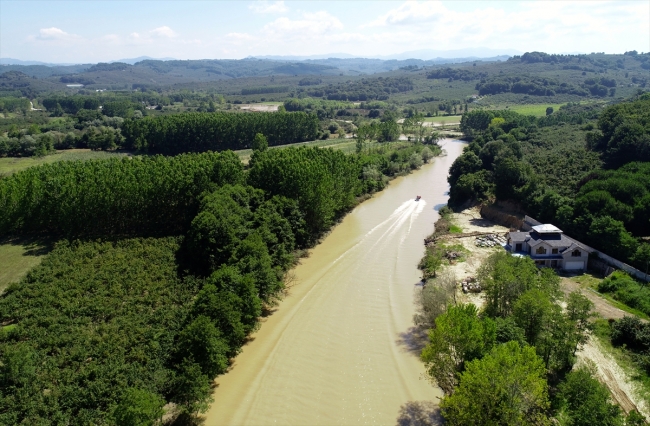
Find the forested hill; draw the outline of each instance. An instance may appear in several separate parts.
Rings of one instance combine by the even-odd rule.
[[[650,94],[646,93],[634,98],[602,109],[592,105],[569,105],[542,118],[525,116],[509,111],[473,111],[462,116],[461,128],[472,141],[463,154],[453,164],[450,171],[450,203],[458,207],[470,199],[486,202],[510,200],[521,206],[527,213],[541,221],[555,224],[569,234],[616,258],[645,269],[650,246],[640,238],[650,236]]]
[[[132,65],[121,62],[49,67],[44,65],[0,65],[0,75],[14,74],[14,78],[0,80],[0,91],[20,90],[25,95],[55,90],[76,91],[80,88],[67,88],[68,84],[82,84],[86,89],[135,90],[142,88],[168,90],[173,86],[182,85],[193,88],[211,88],[225,94],[243,94],[242,89],[252,87],[269,87],[275,89],[254,93],[282,93],[280,99],[298,94],[303,86],[325,89],[330,84],[355,83],[366,76],[400,78],[414,79],[413,93],[407,97],[412,100],[425,99],[414,103],[456,99],[462,102],[473,94],[501,96],[505,101],[549,101],[551,97],[560,102],[573,101],[588,97],[630,96],[634,91],[627,88],[645,87],[650,76],[650,55],[632,51],[624,54],[552,55],[541,52],[530,52],[501,61],[475,60],[451,64],[420,60],[338,59],[283,61],[250,58],[239,60],[143,60]],[[436,85],[436,80],[447,84]],[[15,77],[24,74],[23,80]]]

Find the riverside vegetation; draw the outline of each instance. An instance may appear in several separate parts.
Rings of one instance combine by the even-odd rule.
[[[458,207],[471,200],[482,202],[509,201],[539,220],[556,224],[568,233],[611,255],[646,270],[650,246],[643,238],[650,230],[648,203],[648,111],[650,96],[641,93],[633,98],[604,107],[570,104],[541,118],[526,116],[509,111],[472,111],[463,115],[460,127],[471,142],[450,169],[450,205]],[[585,340],[584,333],[594,328],[588,321],[589,302],[577,294],[568,296],[565,314],[557,304],[556,284],[549,287],[543,281],[555,274],[545,269],[534,273],[536,279],[518,276],[528,268],[532,273],[536,269],[531,259],[515,259],[502,252],[482,267],[480,280],[486,284],[486,307],[480,313],[467,307],[437,304],[430,309],[437,317],[426,321],[432,326],[431,343],[421,355],[436,383],[449,383],[440,409],[451,424],[464,424],[470,412],[486,412],[485,423],[497,419],[511,419],[505,422],[543,424],[553,417],[562,424],[646,424],[635,411],[623,418],[618,407],[611,405],[606,388],[592,377],[588,366],[570,372],[576,348]],[[606,325],[598,323],[598,334],[607,337],[636,363],[643,380],[648,374],[644,324],[635,318],[626,318]],[[644,286],[622,273],[617,273],[599,283],[598,290],[647,314],[648,295]],[[493,406],[494,400],[480,397],[490,386],[499,386],[494,379],[487,380],[485,370],[493,371],[499,381],[515,380],[517,391],[503,397],[529,401],[524,409],[508,411],[517,402],[511,400],[500,406]],[[544,335],[544,313],[554,309],[553,324]],[[511,289],[533,285],[529,297]],[[440,294],[447,295],[444,277],[435,287]],[[494,349],[494,344],[509,341],[507,348]],[[469,353],[470,363],[463,357],[444,355]],[[471,340],[461,336],[473,332]],[[454,335],[453,344],[441,343],[449,340]],[[546,351],[544,347],[550,344],[553,349]]]
[[[416,168],[441,150],[438,146],[408,143],[370,148],[348,155],[335,150],[302,147],[270,150],[265,136],[257,133],[249,143],[255,148],[246,170],[233,152],[184,154],[173,157],[157,156],[55,163],[28,169],[0,180],[0,234],[46,236],[59,240],[50,254],[19,283],[10,285],[0,300],[0,424],[150,424],[160,419],[168,402],[174,403],[178,421],[191,422],[194,415],[206,409],[210,399],[212,378],[225,372],[247,337],[282,294],[284,274],[296,261],[302,250],[314,245],[328,229],[366,194],[382,189],[391,175]]]
[[[475,305],[459,303],[456,298],[456,283],[453,277],[443,272],[428,280],[418,299],[419,308],[415,323],[429,329],[428,343],[420,355],[431,381],[442,389],[444,395],[440,403],[440,409],[447,425],[481,424],[497,424],[638,425],[646,424],[644,418],[635,410],[625,416],[620,407],[610,401],[609,389],[594,377],[595,370],[588,364],[574,368],[576,351],[585,343],[594,327],[591,318],[592,303],[579,293],[571,293],[565,298],[566,308],[561,308],[560,278],[550,269],[539,270],[531,259],[513,257],[503,251],[492,254],[480,267],[477,278],[482,285],[486,303],[480,311]],[[616,344],[636,344],[638,362],[647,364],[642,326],[638,320],[625,319],[613,324],[612,341]],[[438,265],[422,262],[423,270],[437,269]]]

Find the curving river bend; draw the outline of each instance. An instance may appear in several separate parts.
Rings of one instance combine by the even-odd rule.
[[[417,265],[424,252],[423,239],[432,232],[438,208],[446,203],[448,187],[446,180],[451,163],[462,153],[463,142],[447,139],[443,144],[448,156],[437,158],[410,175],[393,180],[385,190],[359,205],[293,270],[295,280],[289,294],[280,304],[276,312],[267,318],[237,358],[231,371],[217,378],[214,402],[205,416],[205,425],[317,425],[396,424],[400,408],[410,401],[436,401],[442,394],[423,377],[424,368],[408,339],[414,311],[413,296],[420,277]],[[423,197],[419,202],[414,201],[417,194]]]

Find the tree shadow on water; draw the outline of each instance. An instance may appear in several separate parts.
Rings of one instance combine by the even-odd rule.
[[[443,425],[444,421],[440,413],[440,410],[436,403],[432,401],[411,401],[402,405],[396,422],[397,426],[432,426]]]
[[[407,330],[398,334],[397,344],[407,352],[409,352],[417,356],[419,356],[422,350],[426,345],[429,342],[427,330],[421,327],[412,326]]]

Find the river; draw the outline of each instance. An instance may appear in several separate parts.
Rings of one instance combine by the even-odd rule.
[[[396,424],[401,406],[414,401],[436,401],[442,393],[424,378],[424,365],[419,361],[418,353],[408,341],[412,325],[414,291],[421,281],[417,265],[424,252],[423,239],[432,232],[438,208],[446,203],[448,187],[446,180],[451,163],[461,154],[464,143],[445,139],[444,148],[449,155],[437,158],[410,175],[393,180],[385,190],[359,205],[292,271],[293,278],[289,293],[244,347],[228,373],[217,378],[213,404],[205,415],[205,425],[319,425]],[[423,196],[419,202],[414,201],[417,194]]]

